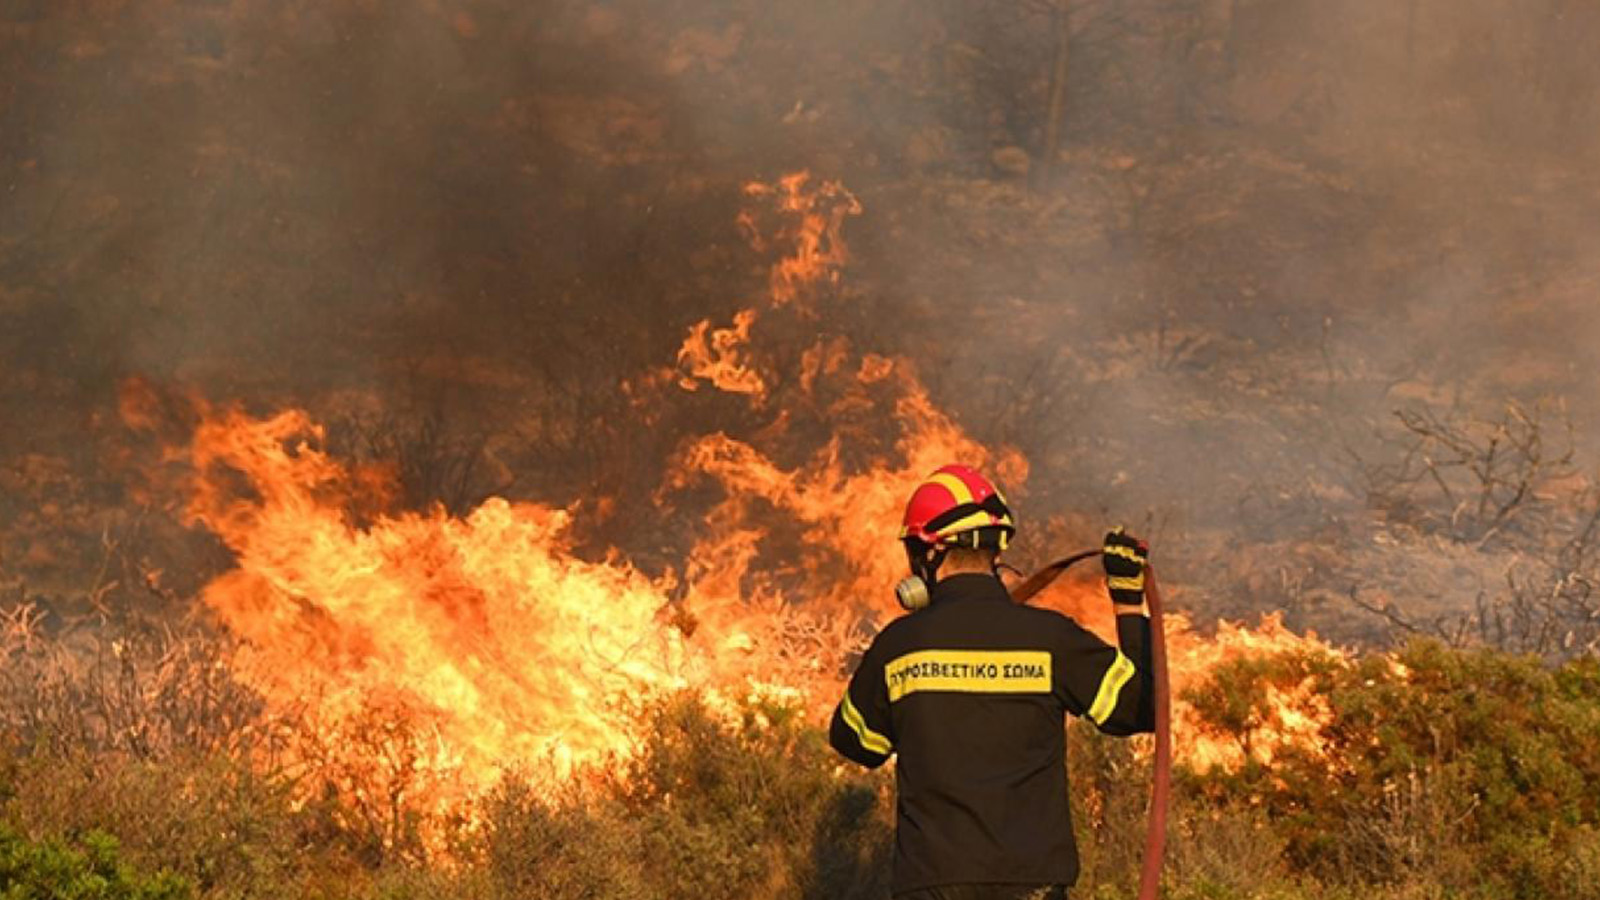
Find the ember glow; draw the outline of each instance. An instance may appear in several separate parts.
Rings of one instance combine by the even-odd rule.
[[[933,403],[908,361],[854,351],[844,337],[826,337],[801,356],[793,381],[828,420],[846,423],[868,416],[896,428],[891,451],[862,455],[845,425],[798,464],[783,465],[765,448],[783,442],[787,418],[781,409],[758,441],[715,432],[687,442],[667,466],[658,502],[690,487],[716,486],[722,498],[692,525],[695,545],[680,565],[658,573],[641,572],[622,552],[579,555],[571,535],[577,510],[494,498],[459,518],[443,511],[372,516],[394,489],[385,471],[353,467],[324,451],[322,429],[307,413],[293,409],[260,419],[235,411],[207,411],[186,452],[195,476],[189,514],[233,550],[235,567],[205,588],[204,601],[241,640],[235,668],[278,711],[308,723],[288,753],[350,794],[387,793],[424,817],[457,817],[510,769],[561,777],[624,760],[637,749],[641,706],[669,692],[689,689],[732,716],[753,695],[801,706],[820,722],[838,696],[853,650],[894,611],[889,588],[904,572],[897,538],[901,504],[928,472],[954,459],[991,471],[1014,494],[1023,495],[1029,464],[1014,450],[983,448]],[[847,254],[839,227],[861,207],[842,187],[826,182],[809,194],[803,174],[746,190],[751,199],[775,200],[782,226],[773,238],[751,234],[756,249],[792,244],[772,269],[767,309],[793,304],[836,275]],[[764,398],[767,385],[748,354],[756,313],[750,309],[727,330],[695,325],[679,356],[681,384]],[[1226,627],[1214,639],[1200,638],[1179,620],[1170,636],[1175,697],[1221,661],[1311,646],[1271,620],[1258,630]],[[1313,742],[1328,710],[1293,692],[1272,701],[1282,711],[1251,752],[1270,753],[1275,741]],[[1055,587],[1042,600],[1107,632],[1111,613],[1102,584],[1082,579]],[[1209,744],[1180,705],[1177,713],[1179,758],[1200,766],[1236,764],[1244,750]],[[799,536],[781,554],[771,549],[775,522]]]

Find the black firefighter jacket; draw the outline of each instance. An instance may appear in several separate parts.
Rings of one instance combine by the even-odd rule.
[[[1079,867],[1068,807],[1064,714],[1087,717],[1105,733],[1125,735],[1153,730],[1149,619],[1139,610],[1117,615],[1119,651],[1058,612],[1014,603],[997,576],[959,573],[935,584],[930,607],[892,621],[870,644],[833,716],[829,741],[843,756],[871,768],[897,754],[897,822],[892,887],[896,894],[947,884],[1072,885]]]

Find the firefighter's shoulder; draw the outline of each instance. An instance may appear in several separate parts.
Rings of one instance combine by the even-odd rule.
[[[1012,606],[1012,615],[1043,628],[1075,628],[1080,627],[1070,615],[1054,609],[1020,603]]]
[[[1027,627],[1043,637],[1048,637],[1069,645],[1084,642],[1097,645],[1101,643],[1100,639],[1069,614],[1054,609],[1022,604],[1015,607],[1017,617],[1026,623]]]
[[[910,639],[925,627],[929,617],[916,612],[905,612],[891,620],[880,629],[872,641],[873,646],[894,647]]]
[[[919,630],[913,622],[914,616],[909,613],[897,617],[880,627],[867,643],[860,651],[860,660],[875,659],[881,664],[885,655],[901,652],[915,641]]]

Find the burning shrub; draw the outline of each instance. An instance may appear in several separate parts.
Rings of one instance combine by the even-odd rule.
[[[1302,871],[1335,881],[1366,883],[1428,882],[1497,897],[1577,896],[1573,876],[1593,864],[1596,826],[1600,821],[1600,663],[1590,657],[1550,670],[1533,657],[1450,649],[1436,642],[1417,640],[1394,658],[1377,655],[1319,673],[1318,684],[1336,714],[1323,730],[1327,753],[1281,753],[1271,766],[1249,765],[1235,772],[1215,771],[1194,778],[1194,789],[1211,804],[1246,798],[1274,818],[1289,860]],[[1219,701],[1200,707],[1207,723],[1245,739],[1265,696],[1255,679],[1217,678],[1207,688]]]
[[[1196,649],[1179,661],[1195,667],[1178,676],[1176,716],[1188,747],[1178,758],[1197,771],[1221,768],[1232,771],[1270,765],[1282,754],[1326,757],[1323,730],[1333,716],[1327,697],[1328,679],[1350,661],[1343,653],[1317,640],[1314,634],[1301,637],[1285,630],[1274,617],[1267,617],[1255,632],[1223,622],[1215,640],[1194,642],[1187,633],[1181,633]]]

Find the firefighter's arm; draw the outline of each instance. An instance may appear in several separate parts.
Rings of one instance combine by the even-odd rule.
[[[1106,535],[1102,554],[1107,586],[1116,614],[1119,658],[1132,664],[1133,674],[1106,718],[1096,723],[1104,732],[1121,735],[1154,731],[1154,689],[1151,628],[1144,592],[1148,557],[1148,544],[1118,528]]]
[[[1116,616],[1120,650],[1063,616],[1062,632],[1057,641],[1056,656],[1055,693],[1068,712],[1088,719],[1104,732],[1118,736],[1153,731],[1153,683],[1149,653],[1149,620],[1135,612]]]
[[[1118,647],[1112,647],[1068,620],[1068,630],[1062,641],[1067,662],[1057,680],[1062,702],[1070,712],[1090,719],[1101,731],[1118,736],[1154,731],[1154,687],[1150,624],[1143,594],[1147,546],[1119,529],[1107,535],[1102,559],[1107,573],[1107,586],[1116,611]]]
[[[833,714],[829,735],[831,745],[843,756],[868,768],[875,768],[883,764],[893,752],[892,727],[883,663],[876,639],[864,655]]]
[[[1154,706],[1154,669],[1152,655],[1151,624],[1147,611],[1143,606],[1133,609],[1119,608],[1116,616],[1120,658],[1132,663],[1133,675],[1122,689],[1112,710],[1105,720],[1097,723],[1101,730],[1109,734],[1122,735],[1153,732],[1155,727]]]

